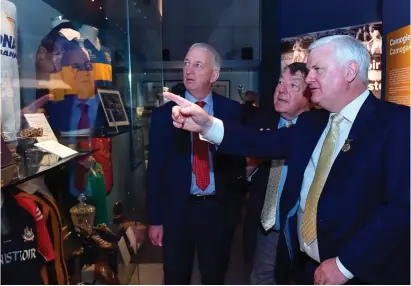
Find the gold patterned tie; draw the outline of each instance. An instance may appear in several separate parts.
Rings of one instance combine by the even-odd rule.
[[[261,215],[261,223],[263,227],[266,231],[274,227],[276,221],[277,199],[278,189],[281,177],[282,170],[284,165],[284,160],[272,160],[265,198],[263,207]],[[287,128],[293,125],[292,121],[287,121],[285,125]]]
[[[339,125],[345,117],[339,114],[334,114],[331,119],[331,126],[324,141],[321,152],[316,169],[314,179],[310,187],[306,202],[302,223],[302,235],[306,244],[309,245],[317,236],[317,208],[319,199],[329,173],[332,165],[333,160],[332,159],[339,133]]]

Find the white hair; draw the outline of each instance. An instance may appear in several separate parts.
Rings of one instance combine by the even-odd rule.
[[[222,64],[222,60],[220,55],[215,48],[214,49],[211,45],[204,43],[194,43],[190,48],[190,50],[194,48],[200,48],[209,52],[212,54],[212,64],[213,70],[217,71],[221,71],[220,70]]]
[[[368,85],[368,71],[370,63],[370,57],[369,52],[363,44],[363,43],[349,35],[335,35],[321,38],[313,42],[308,48],[308,52],[318,47],[328,44],[332,44],[335,59],[339,64],[343,66],[350,61],[354,61],[358,63],[359,67],[359,72],[358,74],[359,78],[364,85]]]

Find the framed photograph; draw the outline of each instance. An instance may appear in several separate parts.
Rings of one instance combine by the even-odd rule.
[[[126,126],[130,125],[119,91],[115,90],[97,89],[106,118],[109,126],[111,127],[122,126]]]

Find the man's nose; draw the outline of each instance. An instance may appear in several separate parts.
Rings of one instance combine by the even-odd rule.
[[[193,68],[190,64],[189,66],[186,66],[185,69],[186,74],[192,74],[193,72]]]
[[[287,93],[288,89],[287,88],[287,84],[283,83],[285,84],[280,84],[278,87],[279,94],[280,93]]]
[[[313,71],[309,71],[308,75],[306,76],[305,81],[308,85],[309,84],[315,81],[315,76],[313,75]]]

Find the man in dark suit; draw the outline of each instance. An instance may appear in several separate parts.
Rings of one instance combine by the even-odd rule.
[[[154,110],[151,124],[149,154],[147,177],[147,192],[149,219],[149,235],[153,244],[163,246],[164,262],[164,280],[166,284],[190,284],[194,255],[197,250],[202,284],[224,284],[224,277],[228,265],[230,248],[236,224],[239,220],[241,213],[241,206],[244,196],[240,186],[245,174],[245,158],[232,156],[219,153],[215,146],[199,139],[199,134],[176,129],[172,126],[171,113],[174,103],[170,102]],[[184,97],[207,113],[237,124],[242,124],[242,109],[239,103],[212,92],[212,85],[218,78],[221,65],[221,58],[213,48],[206,44],[194,44],[189,50],[184,61],[184,83],[186,90]]]
[[[174,125],[178,128],[200,132],[202,138],[218,145],[219,152],[265,158],[287,157],[288,175],[280,204],[280,222],[282,229],[277,252],[277,279],[282,283],[287,283],[291,277],[294,283],[309,284],[358,284],[362,283],[379,284],[410,284],[410,107],[379,101],[367,90],[370,55],[361,42],[345,34],[318,39],[309,47],[307,65],[309,73],[306,79],[312,94],[311,101],[323,108],[301,114],[298,123],[292,127],[264,132],[249,129],[211,117],[188,102],[166,93],[164,95],[180,104],[173,108]]]
[[[247,261],[251,266],[250,282],[254,285],[272,285],[277,283],[274,274],[276,254],[280,227],[278,205],[287,175],[287,162],[282,159],[261,161],[247,158],[249,163],[247,167],[247,176],[250,183],[250,192],[247,204],[247,211],[244,226],[244,241]],[[310,92],[305,81],[308,71],[305,63],[296,62],[286,66],[283,70],[274,93],[274,109],[281,116],[274,119],[272,115],[266,115],[261,118],[248,118],[247,125],[251,124],[260,127],[260,131],[264,132],[273,129],[289,127],[296,123],[300,114],[310,109]]]

